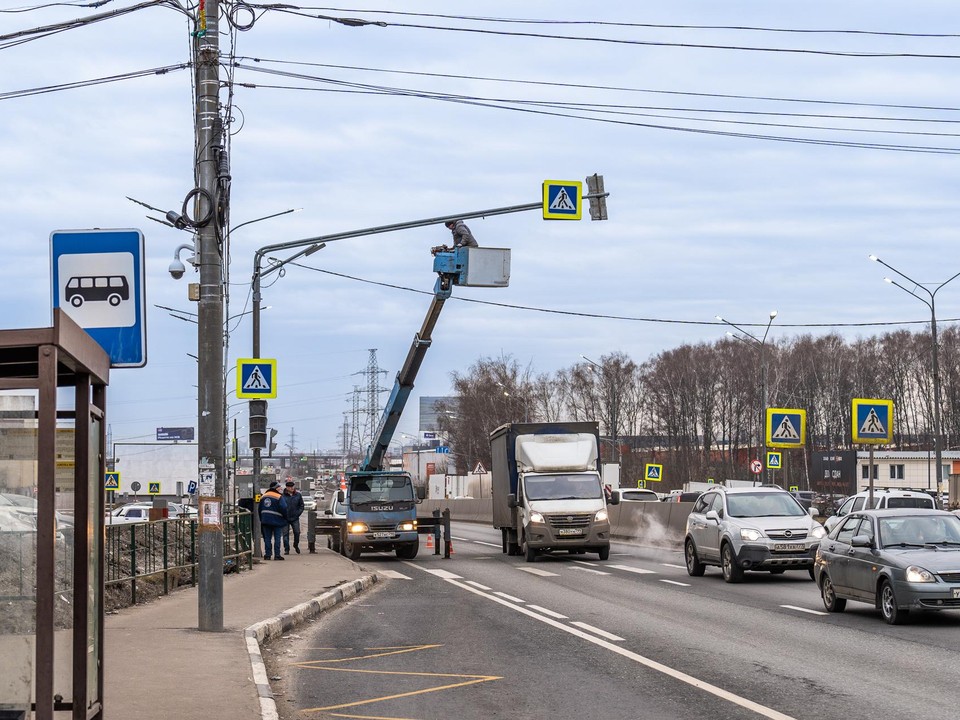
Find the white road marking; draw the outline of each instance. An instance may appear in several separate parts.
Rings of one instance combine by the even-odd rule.
[[[559,576],[558,574],[548,571],[536,568],[530,567],[520,567],[517,569],[534,575],[545,577],[555,577]]]
[[[638,654],[593,635],[533,611],[528,608],[513,604],[492,594],[487,594],[465,583],[449,580],[450,584],[512,609],[517,612],[585,640],[644,666],[678,680],[698,689],[751,711],[771,720],[797,720],[795,718],[706,682],[688,674]],[[419,566],[410,565],[419,569],[425,569]]]
[[[612,641],[624,641],[624,638],[612,634],[583,622],[575,621],[570,624],[590,632]]]
[[[510,601],[518,603],[524,603],[525,601],[519,598],[510,595],[503,592],[497,591],[492,594]]]
[[[592,566],[596,564],[597,563],[581,560],[574,560],[573,562],[584,565]]]
[[[780,607],[787,609],[794,610],[800,612],[821,616],[825,616],[829,615],[829,613],[821,611],[812,610],[795,606],[789,605],[781,605]]]
[[[687,569],[685,565],[681,565],[666,563],[662,563],[663,566],[666,567],[678,569],[685,570]]]
[[[527,607],[554,618],[559,619],[568,619],[567,616],[563,615],[559,613],[542,607],[537,605],[528,605]]]
[[[408,580],[413,579],[408,576],[394,570],[384,569],[380,569],[376,571],[378,575],[395,579],[404,579]]]
[[[488,591],[492,589],[475,581],[466,580],[465,582],[473,586],[482,590],[486,590]]]
[[[660,579],[660,583],[661,582],[678,586],[684,587],[688,587],[692,586],[688,583],[686,583],[665,579]]]
[[[453,580],[454,579],[462,579],[462,576],[453,573],[445,570],[440,569],[436,569],[420,568],[425,572],[432,574],[440,578],[445,579]]]
[[[607,565],[609,567],[638,574],[656,574],[656,571],[649,570],[635,567],[631,566],[621,565]]]
[[[570,569],[580,571],[601,575],[609,575],[610,573],[605,572],[597,570],[590,568],[571,566]]]
[[[472,541],[476,544],[478,544],[492,547],[501,548],[501,544],[497,543],[492,543],[481,541]]]
[[[451,539],[454,540],[465,542],[475,542],[470,539],[465,537],[461,537],[453,536],[451,534]]]

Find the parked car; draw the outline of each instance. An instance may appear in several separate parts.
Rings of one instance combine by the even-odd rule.
[[[828,612],[843,612],[848,600],[870,603],[879,609],[884,620],[890,624],[902,624],[912,609],[929,610],[960,609],[960,517],[950,512],[931,509],[860,510],[849,514],[819,544],[814,571],[824,606]]]
[[[921,491],[905,490],[886,488],[874,488],[874,503],[872,507],[867,507],[869,492],[863,491],[849,497],[840,505],[835,514],[824,521],[824,525],[829,533],[840,521],[844,517],[851,513],[864,509],[924,508],[929,509],[936,509],[935,499],[929,494]]]
[[[306,511],[317,510],[317,499],[313,496],[307,495],[303,495],[304,509]]]
[[[641,488],[622,488],[619,490],[621,502],[660,502],[660,497],[655,491]]]
[[[719,487],[704,493],[696,502],[687,519],[684,548],[686,566],[689,576],[702,576],[707,565],[721,566],[724,580],[729,583],[740,582],[746,569],[781,573],[787,570],[808,570],[812,579],[814,558],[820,540],[826,533],[823,527],[804,509],[793,495],[781,489],[761,487],[730,488]]]
[[[150,511],[153,507],[153,502],[133,502],[113,509],[107,516],[106,524],[120,524],[138,522],[147,522],[150,518]],[[179,517],[196,518],[198,514],[197,508],[179,503],[170,502],[167,506],[169,519],[174,519]]]
[[[815,506],[814,500],[815,498],[815,493],[811,491],[796,490],[790,492],[808,512],[810,508]],[[818,509],[818,515],[819,513],[819,507]]]

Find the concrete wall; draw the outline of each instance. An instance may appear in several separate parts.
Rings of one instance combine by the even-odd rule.
[[[688,514],[694,503],[660,502],[628,502],[608,507],[614,538],[635,540],[649,544],[677,548],[681,546]],[[492,527],[492,499],[457,500],[426,500],[419,506],[418,515],[430,515],[434,509],[450,509],[452,519],[456,521],[478,522]]]

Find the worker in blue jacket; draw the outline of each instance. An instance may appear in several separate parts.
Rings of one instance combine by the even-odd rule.
[[[284,529],[288,525],[287,514],[287,503],[280,490],[279,482],[273,481],[262,497],[258,506],[258,510],[264,543],[264,560],[271,560],[271,553],[274,560],[283,560],[281,553],[281,542]]]

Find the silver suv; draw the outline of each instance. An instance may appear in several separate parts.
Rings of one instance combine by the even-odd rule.
[[[687,520],[684,547],[686,567],[690,576],[703,576],[706,564],[720,566],[726,583],[740,582],[746,570],[766,571],[777,574],[790,570],[807,570],[811,577],[817,548],[826,531],[797,500],[793,495],[779,488],[758,487],[732,488],[719,487],[704,493],[696,502]]]

